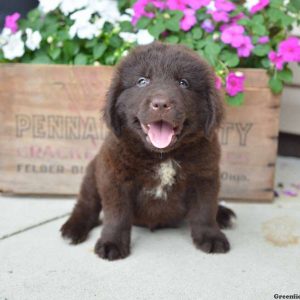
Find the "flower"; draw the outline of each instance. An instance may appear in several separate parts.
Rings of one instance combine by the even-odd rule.
[[[244,88],[244,83],[245,77],[243,73],[239,72],[230,72],[226,78],[226,91],[230,96],[234,96],[241,92],[243,92]]]
[[[96,25],[88,21],[84,22],[79,21],[77,22],[76,22],[70,27],[69,32],[70,37],[73,38],[77,35],[79,39],[88,39],[90,40],[99,34],[100,32]]]
[[[244,30],[244,26],[234,24],[227,27],[223,30],[221,35],[221,39],[225,44],[229,44],[236,48],[240,47],[243,44],[244,40],[244,35],[243,37]]]
[[[118,35],[125,41],[131,43],[135,43],[137,40],[137,35],[133,33],[127,32],[122,32]]]
[[[103,19],[113,24],[116,24],[118,20],[119,21],[121,16],[118,7],[117,1],[113,0],[100,0],[102,1],[96,0],[90,0],[88,1],[93,1],[93,5],[89,5],[89,9],[100,14]]]
[[[6,28],[4,28],[1,33],[0,36],[0,48],[7,43],[9,39],[12,34],[12,31],[10,29]]]
[[[228,12],[233,11],[236,7],[232,2],[225,0],[216,0],[215,2],[215,6],[217,10],[222,11]]]
[[[283,69],[284,61],[282,55],[278,54],[274,51],[270,51],[272,52],[269,52],[268,56],[271,62],[275,65],[276,69],[281,70]]]
[[[219,76],[215,75],[215,86],[219,91],[222,87],[222,80]]]
[[[6,59],[13,60],[14,58],[21,57],[24,55],[25,51],[24,43],[21,37],[23,32],[19,31],[16,33],[11,35],[8,41],[2,48],[4,56]]]
[[[186,1],[182,0],[167,0],[167,7],[171,10],[179,10],[184,11],[182,10],[186,9],[187,5],[186,6]]]
[[[211,14],[214,21],[217,22],[228,22],[229,20],[229,14],[227,12],[223,11],[208,11],[208,14]]]
[[[11,15],[6,16],[5,20],[5,24],[4,27],[9,29],[14,33],[18,30],[18,26],[17,22],[21,15],[18,13],[16,12]]]
[[[283,60],[286,62],[300,62],[300,41],[298,38],[294,37],[290,37],[285,40],[279,43],[278,52],[278,54],[282,56]]]
[[[211,20],[210,19],[206,19],[206,21],[205,19],[201,26],[205,31],[209,33],[213,31],[214,30],[214,26]]]
[[[197,21],[195,14],[195,11],[192,9],[188,8],[183,11],[184,13],[184,17],[181,19],[180,24],[180,28],[185,31],[187,31],[191,29],[191,27],[193,27]]]
[[[238,56],[242,57],[246,57],[250,56],[251,52],[254,47],[249,36],[243,36],[242,42],[240,46],[238,47],[237,52],[238,52]]]
[[[208,4],[212,1],[210,0],[187,0],[184,2],[189,5],[192,9],[197,10],[205,6],[210,5]]]
[[[252,14],[254,14],[259,11],[266,7],[268,5],[269,5],[270,0],[247,0],[244,5],[250,12]]]
[[[136,35],[137,39],[137,44],[140,45],[144,45],[152,43],[154,41],[154,37],[147,31],[149,30],[143,29],[142,29],[138,31]]]
[[[268,36],[263,36],[259,38],[258,41],[259,44],[264,44],[269,42],[270,40]]]
[[[42,37],[39,31],[34,31],[30,28],[27,28],[25,32],[26,32],[27,38],[27,39],[25,43],[26,47],[33,51],[40,48],[40,43],[42,39]]]
[[[45,14],[47,14],[49,12],[54,10],[61,4],[62,0],[50,0],[52,1],[46,0],[39,0],[39,7],[41,11]]]
[[[60,3],[60,8],[64,15],[68,15],[76,10],[80,9],[87,6],[88,4],[88,0],[62,0],[61,5]]]
[[[133,8],[134,14],[132,20],[132,24],[135,25],[139,19],[143,16],[150,18],[153,18],[154,16],[154,14],[146,11],[145,8],[151,1],[149,0],[137,0],[133,6]]]

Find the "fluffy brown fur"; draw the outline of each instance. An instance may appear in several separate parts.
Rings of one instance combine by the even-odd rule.
[[[174,46],[158,43],[136,48],[118,65],[108,93],[104,115],[107,124],[110,130],[100,151],[87,168],[77,203],[70,218],[61,229],[62,235],[75,244],[85,241],[90,230],[98,224],[100,210],[104,211],[104,217],[102,234],[95,247],[95,251],[100,257],[111,260],[127,257],[130,252],[130,235],[132,225],[146,226],[152,230],[159,228],[176,226],[185,218],[190,225],[192,238],[197,248],[209,253],[223,253],[228,251],[230,246],[226,236],[219,230],[229,226],[234,213],[230,210],[218,205],[218,195],[220,187],[219,171],[220,149],[217,132],[223,117],[222,103],[215,87],[214,74],[210,67],[192,51],[182,46]],[[157,146],[149,137],[151,124],[163,124],[172,131],[172,139],[167,145]]]

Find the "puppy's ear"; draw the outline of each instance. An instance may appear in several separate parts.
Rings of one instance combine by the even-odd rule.
[[[121,134],[122,128],[122,123],[120,115],[118,113],[116,105],[117,104],[117,100],[120,95],[122,91],[122,88],[121,81],[119,73],[116,73],[114,77],[112,79],[111,84],[108,91],[106,95],[106,103],[104,109],[104,119],[107,125],[115,134],[118,138]]]
[[[206,137],[208,137],[212,134],[214,130],[219,128],[220,127],[224,117],[224,109],[222,100],[221,95],[221,93],[216,89],[215,84],[214,76],[213,75],[210,79],[209,86],[207,93],[207,97],[208,113],[204,128],[204,132]]]

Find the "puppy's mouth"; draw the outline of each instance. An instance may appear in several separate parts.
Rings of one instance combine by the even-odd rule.
[[[172,144],[176,142],[177,138],[176,135],[178,132],[178,127],[174,126],[168,122],[164,120],[158,120],[160,121],[153,122],[146,124],[140,123],[143,131],[146,135],[146,138],[147,142],[154,146],[155,148],[162,149],[166,148]]]

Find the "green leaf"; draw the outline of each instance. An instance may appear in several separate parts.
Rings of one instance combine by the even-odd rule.
[[[258,45],[253,49],[253,53],[257,55],[258,56],[264,56],[268,54],[270,52],[271,48],[269,44],[260,44]]]
[[[36,56],[34,58],[30,63],[35,64],[51,64],[52,62],[50,58],[48,57],[46,53],[42,51],[38,51],[37,53],[36,51]]]
[[[115,48],[120,48],[122,46],[123,42],[123,40],[117,35],[113,35],[110,40],[109,43],[109,44]]]
[[[80,54],[77,54],[74,60],[74,64],[77,65],[86,65],[88,61],[88,56],[82,53],[78,53]]]
[[[48,55],[50,56],[52,60],[55,60],[60,56],[61,52],[61,48],[55,47],[57,48],[52,48],[48,51]]]
[[[199,27],[195,27],[191,30],[193,38],[196,40],[202,39],[201,38],[203,34],[203,32],[201,28]]]
[[[223,62],[225,64],[229,67],[231,68],[236,67],[239,63],[239,58],[237,54],[231,51],[225,50],[223,50],[220,56],[220,58]]]
[[[76,55],[79,51],[79,45],[76,43],[72,41],[68,40],[64,42],[63,50],[65,54],[69,57],[72,57]]]
[[[241,106],[244,102],[244,93],[238,93],[237,95],[233,96],[226,95],[226,102],[231,106]]]
[[[266,69],[270,68],[270,60],[269,59],[265,57],[265,59],[264,57],[261,61],[262,66]]]
[[[290,0],[290,4],[294,6],[299,12],[300,9],[300,1],[298,0]]]
[[[205,47],[207,43],[207,41],[203,39],[199,41],[197,41],[196,46],[197,49],[201,49]]]
[[[287,68],[285,69],[277,72],[277,75],[279,79],[286,83],[291,83],[293,79],[293,74],[291,70]]]
[[[165,31],[166,27],[165,26],[162,22],[163,21],[158,20],[156,23],[156,24],[149,26],[148,30],[151,35],[157,39],[158,39],[160,34]]]
[[[171,44],[177,44],[179,42],[179,38],[178,36],[170,35],[171,36],[167,36],[165,40],[167,42]]]
[[[283,85],[281,80],[278,77],[274,76],[270,78],[269,82],[269,86],[271,89],[273,93],[277,94],[281,93],[282,89],[283,89]]]
[[[148,18],[143,16],[143,17],[140,18],[137,23],[136,26],[139,29],[144,29],[148,27],[151,21],[152,20]]]
[[[93,49],[93,58],[96,60],[100,58],[103,54],[106,51],[107,47],[104,43],[100,44],[97,44]]]
[[[175,18],[170,18],[165,21],[165,25],[168,30],[178,32],[180,29],[179,22],[180,21]]]
[[[205,48],[205,51],[210,54],[217,55],[220,53],[221,49],[220,45],[216,43],[212,42],[211,42],[207,44]]]
[[[122,32],[130,32],[134,29],[133,28],[132,24],[128,21],[124,21],[120,23],[120,27]]]

